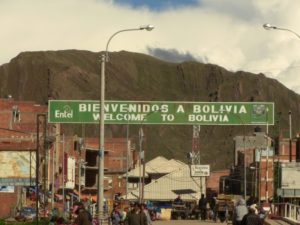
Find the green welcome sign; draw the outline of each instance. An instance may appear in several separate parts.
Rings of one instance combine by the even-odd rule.
[[[105,101],[105,111],[104,118],[105,124],[156,124],[161,125],[165,124],[174,125],[264,125],[274,125],[274,103],[270,102],[183,102],[161,101]],[[48,119],[50,123],[99,123],[100,115],[100,102],[90,100],[49,100],[49,114]]]

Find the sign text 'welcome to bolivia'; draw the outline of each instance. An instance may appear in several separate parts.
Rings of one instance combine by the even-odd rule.
[[[157,124],[161,125],[165,124],[176,125],[228,125],[251,125],[274,124],[274,103],[268,102],[176,102],[154,101],[105,101],[105,109],[104,120],[106,124]],[[99,123],[100,115],[100,105],[99,101],[73,100],[49,100],[49,115],[48,119],[50,123]]]

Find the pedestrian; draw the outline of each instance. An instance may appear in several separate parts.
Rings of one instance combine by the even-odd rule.
[[[111,217],[112,225],[118,225],[120,224],[122,220],[122,216],[123,216],[120,210],[119,205],[115,205],[111,213]]]
[[[130,225],[147,225],[147,219],[145,214],[142,210],[141,212],[140,205],[137,203],[135,203],[133,209],[128,213],[127,220],[127,224]]]
[[[141,212],[144,212],[146,216],[147,220],[147,224],[145,225],[151,225],[152,223],[152,222],[149,211],[145,204],[141,204],[141,208],[140,206],[141,210]]]
[[[218,211],[218,202],[217,197],[215,194],[211,200],[210,206],[212,211],[212,215],[213,213],[212,218],[215,223],[217,221]]]
[[[206,220],[207,216],[207,200],[204,195],[205,194],[201,194],[201,198],[200,198],[198,206],[200,211],[201,219],[202,220]]]
[[[129,211],[129,207],[127,205],[127,208],[126,206],[122,212],[122,218],[120,224],[124,225],[128,225],[128,223],[127,219]]]
[[[74,212],[77,216],[74,222],[74,224],[79,225],[92,225],[92,217],[90,213],[85,209],[83,204],[82,202],[78,202],[74,204],[73,209],[73,214]]]
[[[233,216],[233,221],[234,225],[241,225],[241,223],[243,219],[243,218],[248,212],[248,208],[247,208],[245,200],[242,198],[238,200],[237,204],[234,209]]]
[[[246,214],[243,218],[241,222],[241,225],[263,225],[262,221],[259,216],[255,213],[256,211],[255,207],[253,206],[255,205],[253,205],[249,207],[249,211],[248,214]]]
[[[174,204],[183,204],[183,200],[182,200],[180,195],[178,195],[177,198],[174,199]]]

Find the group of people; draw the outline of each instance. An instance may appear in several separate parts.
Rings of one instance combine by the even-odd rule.
[[[111,219],[112,225],[149,225],[153,224],[151,219],[150,214],[145,204],[134,203],[134,204],[129,207],[124,208],[124,210],[120,209],[119,205],[115,205],[113,210],[111,214]]]
[[[152,224],[151,216],[146,204],[132,203],[128,206],[122,207],[121,209],[121,204],[116,203],[113,205],[113,209],[109,215],[110,225],[150,225]],[[76,202],[73,206],[70,218],[66,221],[63,217],[59,217],[56,207],[51,214],[50,223],[52,225],[63,225],[69,223],[76,225],[94,225],[98,224],[97,219],[93,218],[87,206],[82,202]]]
[[[242,197],[237,203],[233,213],[233,221],[234,225],[262,225],[263,223],[263,218],[265,217],[259,216],[259,210],[257,209],[257,205],[254,203],[249,203],[249,205],[247,205],[245,200]]]
[[[71,224],[69,223],[76,225],[93,225],[93,218],[90,212],[87,210],[86,209],[85,205],[81,202],[77,202],[73,204],[73,209],[70,213],[68,217],[69,218],[59,215],[58,208],[54,208],[51,213],[50,222],[49,224],[52,225],[60,225]]]
[[[236,205],[233,210],[232,214],[227,213],[229,214],[227,216],[230,221],[232,219],[234,225],[262,225],[263,223],[263,219],[265,216],[265,212],[260,211],[257,209],[257,205],[255,204],[255,200],[252,198],[248,198],[247,202],[242,198],[238,200]],[[219,204],[216,196],[214,196],[209,200],[202,194],[200,199],[198,203],[198,207],[200,212],[200,216],[201,220],[212,219],[213,221],[217,221],[217,217],[222,215],[218,215],[218,204]],[[228,205],[228,209],[229,211],[229,207]]]

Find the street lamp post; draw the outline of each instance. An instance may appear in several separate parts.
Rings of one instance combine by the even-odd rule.
[[[300,35],[294,31],[290,29],[277,27],[272,25],[268,23],[264,23],[266,24],[263,24],[263,28],[265,28],[267,30],[272,30],[272,29],[276,30],[280,30],[289,32],[293,34],[300,39]],[[290,135],[289,139],[290,137],[289,144],[289,160],[291,163],[292,159],[292,139],[291,134],[292,136],[291,132],[292,134],[291,127],[291,111],[289,111],[289,117],[290,131]]]
[[[274,26],[268,23],[264,23],[266,24],[263,24],[263,28],[267,30],[278,30],[287,31],[294,34],[296,36],[300,39],[300,35],[294,31],[286,28],[282,28]]]
[[[142,180],[144,184],[144,175],[145,169],[145,165],[143,162],[143,181],[142,178],[142,159],[144,163],[145,158],[144,160],[143,143],[144,133],[141,125],[139,132],[139,203],[141,204],[143,200],[143,195]]]
[[[100,109],[99,130],[99,143],[98,164],[98,181],[97,185],[98,193],[97,199],[98,205],[98,220],[100,225],[101,223],[101,213],[103,209],[104,191],[104,112],[105,90],[105,64],[108,60],[108,48],[109,44],[113,37],[122,32],[133,31],[143,30],[150,31],[154,29],[154,26],[150,25],[145,25],[147,26],[142,26],[138,28],[120,30],[113,34],[109,39],[106,45],[105,53],[101,55],[101,69],[100,86],[101,90],[100,95]]]
[[[268,134],[269,136],[268,121],[268,111],[269,111],[267,107],[265,112],[266,114],[266,151],[267,149],[266,154],[267,154],[266,161],[266,188],[265,186],[266,190],[266,196],[265,196],[267,203],[269,198],[269,194],[268,190],[269,191],[268,187],[269,179],[269,167],[268,169],[269,165],[269,146],[268,141],[269,139]]]

